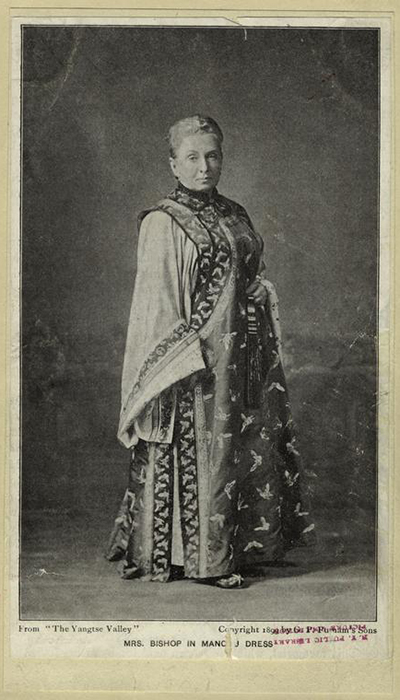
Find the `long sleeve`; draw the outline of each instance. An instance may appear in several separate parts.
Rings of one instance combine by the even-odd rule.
[[[199,338],[195,332],[190,330],[190,301],[196,277],[197,265],[197,248],[168,214],[156,210],[145,217],[140,230],[138,249],[137,273],[128,330],[122,380],[122,404],[119,439],[127,447],[137,444],[137,438],[166,442],[171,442],[174,413],[174,383],[205,367]]]

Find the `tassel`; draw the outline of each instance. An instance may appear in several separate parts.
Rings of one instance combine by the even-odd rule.
[[[247,355],[246,400],[246,407],[256,409],[261,406],[262,394],[262,362],[257,315],[256,308],[253,297],[249,297],[247,303]]]

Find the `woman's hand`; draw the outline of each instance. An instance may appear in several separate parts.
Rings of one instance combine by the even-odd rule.
[[[254,302],[257,306],[262,306],[266,304],[267,298],[267,291],[264,285],[260,282],[260,278],[257,276],[250,286],[247,288],[246,292],[248,296],[253,296]]]

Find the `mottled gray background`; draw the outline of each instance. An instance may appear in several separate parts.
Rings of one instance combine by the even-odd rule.
[[[23,33],[23,156],[22,321],[23,349],[22,456],[23,552],[41,552],[50,567],[57,547],[68,549],[67,557],[85,559],[82,528],[91,533],[89,539],[100,551],[126,484],[128,454],[116,441],[121,366],[135,267],[137,213],[172,189],[165,135],[171,122],[195,112],[211,114],[221,125],[225,135],[225,163],[219,191],[244,205],[264,239],[268,276],[275,284],[280,298],[288,381],[307,473],[307,484],[320,537],[321,566],[374,555],[375,479],[375,360],[379,144],[378,63],[378,32],[374,30],[160,28],[26,27]]]

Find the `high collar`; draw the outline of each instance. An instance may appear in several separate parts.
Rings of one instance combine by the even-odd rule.
[[[226,212],[226,205],[224,205],[224,199],[215,188],[210,192],[202,192],[191,190],[178,181],[176,188],[168,196],[172,199],[182,204],[197,213],[201,212],[205,215],[206,211],[215,212],[223,216]]]

